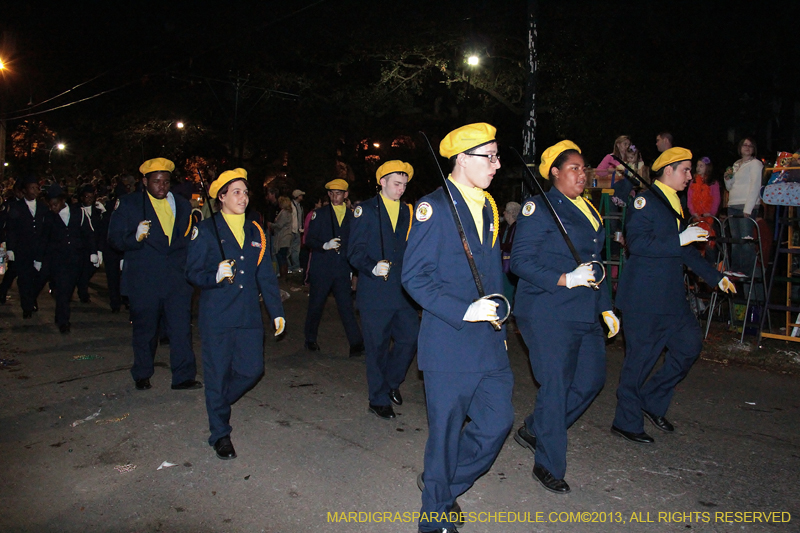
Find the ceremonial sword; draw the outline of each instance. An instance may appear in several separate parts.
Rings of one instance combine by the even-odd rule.
[[[423,131],[418,132],[423,136],[436,163],[438,169],[443,180],[444,189],[447,193],[449,200],[449,204],[463,247],[479,296],[478,300],[490,300],[496,298],[502,299],[505,302],[507,311],[504,318],[492,321],[490,323],[496,331],[500,331],[503,323],[507,320],[511,312],[511,308],[510,304],[504,295],[497,293],[486,295],[479,273],[458,212],[456,206],[455,201],[449,188],[446,177],[433,148],[428,138]]]
[[[644,184],[673,214],[681,224],[685,222],[685,217],[676,211],[665,197],[655,191],[652,185],[642,178],[640,175],[614,154],[610,155],[616,160],[636,178],[639,182]]]
[[[592,289],[599,290],[601,284],[606,276],[605,266],[599,261],[591,261],[583,263],[562,222],[533,172],[516,149],[512,147],[510,148],[519,158],[531,179],[535,185],[535,189],[539,192],[546,206],[565,242],[578,266],[589,265],[598,265],[602,271],[602,278],[597,282],[592,281],[588,282]],[[530,185],[526,179],[526,183],[530,189]]]
[[[210,200],[209,194],[206,188],[204,180],[199,170],[195,170],[200,180],[201,189],[204,195],[204,199],[208,207],[211,214],[212,223],[215,232],[216,238],[223,261],[230,261],[231,264],[232,276],[227,278],[230,285],[233,284],[236,272],[235,269],[236,263],[234,259],[227,260],[220,237],[214,210]]]

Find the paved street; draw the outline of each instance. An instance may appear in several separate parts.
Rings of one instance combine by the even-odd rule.
[[[402,390],[405,400],[395,421],[383,421],[368,413],[363,358],[351,358],[333,300],[328,302],[319,338],[321,354],[304,352],[302,333],[307,297],[295,280],[281,285],[292,297],[285,302],[288,334],[278,343],[269,336],[265,350],[266,376],[233,409],[233,439],[239,458],[221,462],[209,446],[203,391],[171,391],[167,346],[160,347],[151,391],[135,391],[129,371],[132,355],[127,315],[109,313],[102,272],[93,279],[91,304],[73,303],[72,334],[62,336],[53,322],[54,301],[43,292],[34,319],[22,321],[16,289],[0,311],[0,455],[3,467],[0,482],[0,530],[7,532],[159,532],[413,532],[417,523],[332,521],[353,512],[379,520],[386,512],[397,518],[420,510],[420,494],[414,479],[421,470],[427,429],[422,380],[414,362]],[[582,531],[800,531],[799,475],[800,471],[800,381],[798,377],[700,361],[679,388],[668,416],[678,430],[668,435],[646,426],[657,442],[651,446],[636,446],[609,433],[615,402],[615,386],[622,359],[622,341],[609,345],[607,387],[570,432],[567,479],[573,492],[564,496],[547,493],[531,477],[534,456],[509,437],[493,468],[459,499],[462,509],[479,520],[460,528],[463,532]],[[524,346],[517,335],[510,335],[509,349],[516,380],[514,398],[516,429],[533,405],[535,389]],[[588,525],[573,522],[583,517],[600,521]],[[195,328],[195,351],[200,358],[200,339]],[[791,513],[790,523],[764,524],[764,520],[787,520]],[[164,460],[176,465],[158,470]]]

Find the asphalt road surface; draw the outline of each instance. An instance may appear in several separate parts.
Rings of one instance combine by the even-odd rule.
[[[279,343],[267,335],[265,378],[232,408],[233,441],[239,458],[221,462],[209,446],[203,391],[171,391],[167,346],[159,347],[152,390],[136,391],[129,372],[132,361],[131,330],[126,313],[110,314],[102,272],[93,279],[91,304],[73,303],[72,334],[62,336],[54,323],[54,301],[44,291],[33,319],[23,321],[15,288],[0,314],[0,531],[63,532],[415,532],[421,496],[414,479],[421,470],[427,430],[423,385],[414,361],[402,390],[405,401],[394,421],[384,421],[368,413],[364,358],[351,358],[333,300],[327,303],[319,338],[322,352],[305,352],[302,333],[307,297],[296,279],[281,284],[292,297],[286,301],[287,334]],[[460,532],[639,531],[800,531],[800,430],[800,383],[797,377],[699,361],[679,388],[667,417],[677,426],[674,434],[662,434],[645,422],[656,443],[650,446],[634,445],[610,433],[623,345],[620,339],[609,345],[607,387],[570,431],[567,477],[573,492],[562,496],[547,492],[530,476],[535,457],[509,436],[493,468],[458,500],[469,521]],[[516,379],[514,399],[517,427],[533,407],[536,389],[521,337],[509,335],[509,353]],[[200,360],[200,339],[195,327],[195,350]]]

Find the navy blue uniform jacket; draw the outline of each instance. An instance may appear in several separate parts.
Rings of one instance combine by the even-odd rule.
[[[720,282],[722,275],[709,264],[692,245],[680,246],[677,218],[654,194],[658,194],[666,201],[662,193],[649,190],[637,197],[628,213],[626,225],[626,240],[629,251],[629,257],[622,272],[617,293],[616,306],[625,313],[682,314],[687,304],[683,275],[683,265],[688,266],[712,287]],[[681,231],[686,228],[685,222],[681,227]]]
[[[277,278],[271,264],[269,238],[265,235],[262,242],[262,234],[255,222],[246,219],[244,229],[245,233],[244,244],[240,247],[224,218],[219,213],[212,218],[202,221],[192,233],[186,268],[186,279],[201,290],[199,324],[201,329],[226,327],[263,328],[259,297],[261,293],[270,318],[284,317]],[[224,280],[220,283],[216,283],[216,274],[222,258],[213,225],[216,221],[226,258],[236,260],[234,283]],[[265,250],[261,264],[257,264],[263,250]]]
[[[46,251],[46,244],[52,220],[49,216],[50,211],[47,205],[41,200],[36,199],[36,216],[32,216],[24,199],[20,199],[9,203],[6,226],[7,230],[7,250],[14,251],[16,261],[34,261],[43,262]]]
[[[412,211],[410,206],[404,203],[400,205],[396,229],[393,230],[390,218],[382,199],[377,196],[359,204],[355,211],[348,246],[348,258],[352,266],[359,271],[357,299],[359,309],[400,309],[413,307],[410,298],[402,288],[401,281],[403,258],[412,221]],[[392,262],[387,281],[381,276],[373,276],[372,271],[378,262],[384,259]],[[381,231],[383,239],[383,252],[381,248]]]
[[[449,204],[449,200],[444,190],[441,188],[422,198],[417,207],[404,259],[402,282],[408,293],[423,309],[418,345],[418,365],[420,370],[451,372],[483,372],[502,369],[508,366],[505,325],[499,333],[487,322],[467,322],[462,319],[470,304],[479,296]],[[501,256],[499,239],[492,247],[493,213],[487,200],[483,210],[483,244],[479,239],[474,221],[468,207],[456,187],[448,183],[456,204],[486,294],[503,293]],[[506,313],[502,302],[497,314]]]
[[[601,312],[612,310],[608,289],[604,284],[597,290],[582,286],[570,289],[556,285],[561,275],[572,271],[578,266],[541,196],[526,200],[517,221],[517,229],[512,249],[511,262],[511,271],[520,277],[515,300],[515,309],[525,316],[590,323],[598,321]],[[590,207],[592,214],[600,223],[596,231],[580,209],[573,204],[565,195],[554,187],[546,194],[563,224],[582,262],[600,260],[605,236],[604,226],[596,212]],[[595,266],[595,276],[598,281],[602,275],[599,268]]]
[[[122,294],[129,295],[135,291],[154,291],[161,296],[166,296],[176,291],[191,293],[193,288],[186,281],[184,272],[186,264],[187,249],[190,238],[191,204],[180,195],[174,195],[176,210],[171,244],[160,224],[158,217],[148,197],[146,203],[144,194],[140,192],[122,196],[119,200],[119,205],[112,214],[109,226],[108,239],[113,247],[125,253],[121,285]],[[141,220],[151,220],[150,235],[141,242],[136,241],[136,230]]]
[[[59,264],[86,258],[98,252],[97,237],[89,223],[88,218],[78,205],[68,206],[70,211],[69,225],[65,225],[59,214],[48,213],[51,220],[47,248],[47,257],[51,269],[59,269]]]
[[[354,216],[347,208],[341,226],[335,221],[335,214],[330,204],[315,210],[306,231],[306,244],[312,251],[309,269],[309,275],[312,282],[314,276],[320,275],[335,276],[350,276],[351,268],[347,260],[351,224]],[[339,254],[334,250],[324,250],[322,245],[336,237],[341,238]]]

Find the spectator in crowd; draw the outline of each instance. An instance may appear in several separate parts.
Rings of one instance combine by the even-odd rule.
[[[714,220],[718,213],[720,204],[720,187],[718,182],[712,174],[713,168],[709,157],[701,157],[696,164],[696,171],[687,191],[687,205],[693,220],[709,233],[710,237],[715,235]],[[699,248],[704,256],[713,263],[716,258],[716,253],[710,253],[716,251],[716,244],[712,239],[705,243],[698,243]]]
[[[292,243],[292,217],[293,213],[291,200],[288,197],[282,196],[278,198],[278,204],[280,209],[274,221],[271,225],[274,233],[274,245],[279,271],[279,276],[285,279],[288,273],[289,264],[288,261],[289,250]]]
[[[597,167],[595,172],[598,177],[607,177],[611,171],[612,174],[616,169],[619,163],[615,157],[624,161],[626,156],[627,151],[631,145],[630,137],[626,135],[621,135],[615,139],[612,153],[606,155]]]
[[[517,218],[521,209],[521,204],[512,201],[507,203],[503,212],[503,222],[500,228],[500,242],[502,257],[502,265],[504,274],[503,281],[503,293],[513,308],[516,285],[519,278],[512,272],[510,268],[512,247],[517,226]]]
[[[301,245],[301,239],[304,232],[304,213],[302,203],[305,192],[296,188],[292,193],[292,221],[291,225],[292,239],[289,258],[289,272],[303,272],[299,257]]]
[[[763,165],[761,161],[757,159],[757,144],[751,137],[744,137],[738,144],[737,148],[740,158],[724,173],[724,180],[726,188],[729,192],[727,213],[730,218],[731,237],[737,239],[752,237],[752,233],[755,228],[754,222],[745,218],[750,218],[754,220],[758,215],[760,200],[759,195],[762,181]],[[755,250],[753,246],[748,244],[734,244],[731,248],[731,261],[730,268],[734,271],[748,274],[752,272],[755,261]]]
[[[666,150],[671,149],[674,145],[674,139],[671,133],[667,131],[663,131],[657,135],[656,142],[656,146],[659,152],[662,153]]]

